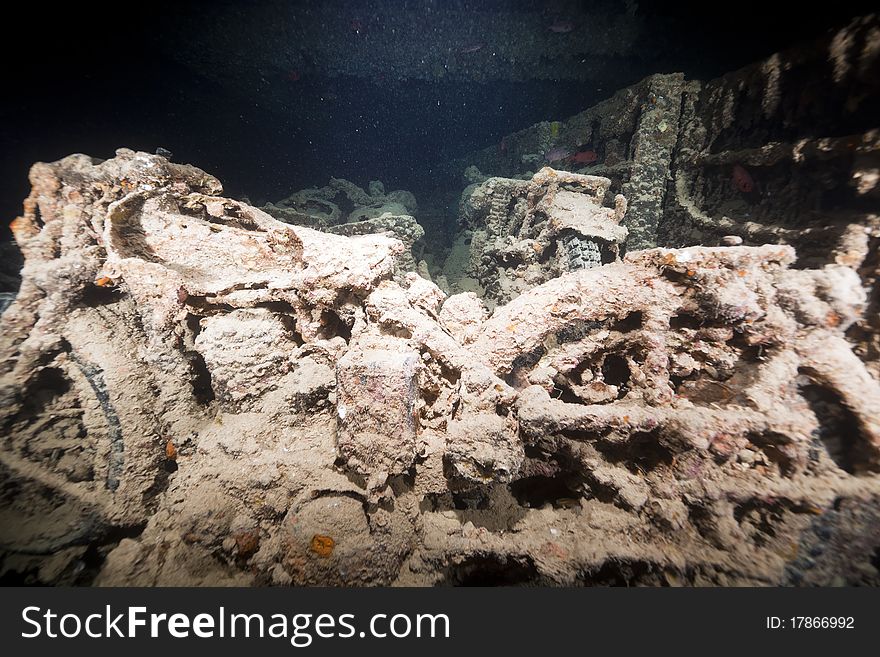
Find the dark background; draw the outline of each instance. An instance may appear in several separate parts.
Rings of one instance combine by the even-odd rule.
[[[23,3],[5,19],[8,34],[1,42],[5,93],[0,109],[0,215],[4,227],[18,212],[28,191],[27,170],[34,161],[52,161],[76,151],[107,159],[120,146],[153,152],[159,145],[173,152],[175,160],[193,163],[220,178],[230,196],[248,195],[255,202],[277,199],[305,186],[325,184],[330,176],[349,178],[362,185],[371,179],[382,179],[388,189],[407,188],[421,196],[438,184],[432,168],[444,159],[497,142],[501,136],[540,120],[564,119],[636,80],[622,79],[619,87],[598,89],[564,81],[475,82],[394,80],[391,70],[381,86],[359,79],[309,77],[297,81],[296,94],[333,94],[332,127],[298,111],[296,102],[283,114],[269,109],[258,100],[239,96],[167,57],[157,45],[163,34],[186,32],[185,17],[199,11],[212,11],[227,0],[209,2],[181,1],[173,3],[82,2],[57,4]],[[640,2],[637,10],[648,18],[651,27],[634,58],[639,76],[682,69],[691,78],[710,78],[752,62],[775,51],[819,35],[869,10],[869,3],[836,2],[809,9],[806,3],[723,0],[697,3]],[[494,5],[527,7],[529,2],[489,0]],[[469,3],[484,9],[486,2]]]

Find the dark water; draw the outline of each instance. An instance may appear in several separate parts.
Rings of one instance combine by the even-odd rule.
[[[502,136],[537,121],[565,118],[651,73],[683,70],[691,77],[707,78],[742,66],[779,49],[820,34],[865,10],[867,3],[834,3],[817,12],[800,3],[719,2],[715,3],[634,3],[628,8],[646,20],[636,44],[626,52],[601,60],[602,71],[592,80],[491,76],[480,80],[479,67],[509,35],[488,30],[450,46],[435,31],[443,11],[466,12],[540,12],[546,26],[596,12],[614,16],[628,10],[621,2],[448,2],[414,1],[406,2],[290,2],[276,15],[256,10],[261,2],[72,3],[49,10],[36,3],[18,8],[23,12],[3,45],[5,95],[0,108],[0,210],[4,225],[20,211],[21,199],[28,193],[27,170],[34,161],[51,161],[77,151],[107,159],[118,146],[153,151],[160,146],[172,151],[176,160],[193,163],[221,178],[229,195],[247,196],[256,202],[277,199],[305,186],[325,184],[329,176],[344,177],[364,186],[371,179],[382,179],[388,188],[408,188],[421,197],[453,183],[437,177],[440,162],[499,141]],[[181,60],[175,47],[201,31],[207,18],[231,9],[236,18],[228,27],[231,34],[251,33],[251,54],[278,44],[258,38],[264,28],[268,33],[288,23],[335,37],[334,29],[350,32],[333,56],[370,57],[355,39],[391,39],[390,19],[397,10],[411,22],[426,54],[481,47],[476,53],[452,52],[459,63],[472,53],[471,75],[418,79],[378,62],[369,76],[328,74],[319,56],[301,48],[296,53],[297,69],[265,67],[260,94],[247,87],[248,54],[228,49],[223,37],[207,43],[212,65],[198,69]],[[556,47],[555,34],[538,26],[536,36]],[[575,44],[578,31],[557,35]],[[328,6],[335,14],[328,22]]]

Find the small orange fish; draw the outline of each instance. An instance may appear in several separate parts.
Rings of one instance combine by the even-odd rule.
[[[735,187],[742,193],[751,193],[755,187],[754,181],[748,171],[742,166],[738,164],[735,164],[732,172],[732,181]]]
[[[580,151],[571,156],[571,162],[577,164],[590,164],[595,162],[598,160],[598,156],[596,152],[592,150],[583,150],[585,151]]]

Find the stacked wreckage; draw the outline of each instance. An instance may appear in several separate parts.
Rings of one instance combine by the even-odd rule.
[[[780,57],[704,85],[659,75],[560,125],[538,124],[463,163],[479,167],[463,197],[461,219],[468,282],[428,269],[412,195],[335,180],[261,209],[223,197],[219,181],[197,168],[125,149],[106,162],[79,155],[31,168],[32,191],[12,231],[25,259],[20,290],[0,321],[1,577],[10,582],[101,585],[468,584],[783,585],[880,584],[880,321],[878,315],[880,224],[868,207],[879,191],[877,132],[860,126],[879,57],[868,39],[834,38],[832,71],[857,95],[845,137],[772,140],[799,106],[784,94],[814,87],[779,82],[828,58]],[[522,174],[539,152],[569,136],[572,144],[591,143],[600,162],[579,173],[548,167]],[[834,88],[811,120],[819,135],[844,92]],[[737,193],[726,180],[733,165],[755,177]],[[872,18],[852,25],[849,35],[879,29]],[[823,212],[830,198],[857,210]]]
[[[338,236],[284,223],[244,203],[221,197],[216,178],[157,156],[123,150],[106,162],[75,156],[31,169],[33,190],[13,230],[26,259],[21,290],[2,318],[4,570],[44,583],[151,584],[707,583],[744,584],[874,582],[880,487],[880,386],[851,348],[845,333],[862,315],[867,300],[857,273],[845,264],[793,270],[794,249],[783,245],[650,249],[553,277],[489,312],[473,292],[446,296],[435,284],[397,266],[405,244],[387,235]],[[529,199],[534,232],[565,236],[574,224],[612,238],[626,203],[600,205],[608,180],[543,169]]]

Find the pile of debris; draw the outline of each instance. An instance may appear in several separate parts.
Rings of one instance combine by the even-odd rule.
[[[492,238],[557,245],[558,274],[489,312],[473,292],[449,296],[414,272],[394,277],[405,244],[386,235],[339,236],[278,221],[256,208],[222,197],[219,183],[201,170],[123,149],[105,163],[78,155],[31,169],[32,192],[13,230],[26,259],[21,290],[0,324],[0,419],[6,439],[0,449],[3,576],[8,580],[47,583],[155,585],[288,584],[878,584],[875,531],[880,518],[880,386],[849,344],[846,333],[865,323],[866,296],[853,263],[794,270],[794,249],[780,245],[644,250],[591,267],[574,264],[565,235],[611,250],[623,237],[615,228],[626,206],[603,207],[606,181],[545,171],[508,197],[523,209],[500,214]]]

